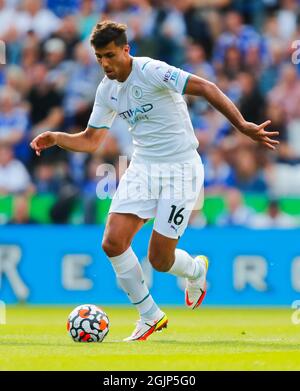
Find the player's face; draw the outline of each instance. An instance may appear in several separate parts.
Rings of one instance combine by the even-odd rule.
[[[95,54],[98,62],[102,67],[107,77],[112,80],[116,79],[119,81],[123,81],[122,78],[129,73],[127,68],[131,68],[130,67],[129,45],[117,46],[113,41],[103,48],[95,48]]]

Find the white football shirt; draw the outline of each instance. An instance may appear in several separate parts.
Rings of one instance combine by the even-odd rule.
[[[110,128],[117,115],[128,123],[133,140],[134,150],[132,158],[152,162],[176,162],[189,160],[195,157],[198,144],[190,119],[186,103],[183,96],[190,74],[166,63],[146,57],[133,57],[132,71],[124,82],[119,82],[115,80],[111,80],[105,76],[98,86],[93,109],[88,126],[96,128]]]

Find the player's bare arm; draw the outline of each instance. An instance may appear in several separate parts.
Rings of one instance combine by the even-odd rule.
[[[279,132],[277,131],[268,132],[264,129],[271,123],[270,119],[259,125],[245,120],[239,110],[234,104],[215,84],[197,76],[193,75],[189,78],[185,92],[186,94],[204,97],[208,102],[225,116],[239,131],[268,148],[274,150],[279,141],[272,139],[272,137],[278,136]]]
[[[30,145],[35,151],[38,156],[40,156],[41,152],[45,149],[49,148],[56,145],[64,149],[75,152],[86,152],[91,153],[95,152],[103,141],[107,133],[107,129],[103,128],[95,129],[97,128],[87,127],[84,131],[74,134],[70,134],[62,132],[53,132],[47,131],[41,134],[34,138]]]

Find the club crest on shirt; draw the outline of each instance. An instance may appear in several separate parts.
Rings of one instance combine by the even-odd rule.
[[[133,97],[136,99],[141,99],[143,95],[142,89],[138,86],[132,86],[131,92]]]

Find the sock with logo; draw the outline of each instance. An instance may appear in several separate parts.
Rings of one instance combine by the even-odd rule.
[[[145,282],[142,269],[137,257],[136,256],[131,247],[129,247],[123,254],[113,257],[109,257],[117,277],[118,283],[127,295],[132,304],[134,304],[140,314],[142,320],[151,320],[158,319],[164,315],[154,301]]]
[[[181,277],[185,277],[191,279],[191,280],[196,279],[202,276],[205,271],[204,267],[193,259],[186,251],[179,249],[175,249],[175,258],[174,262],[172,266],[169,270],[168,273]]]

